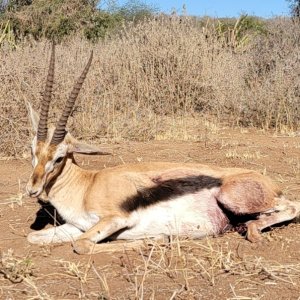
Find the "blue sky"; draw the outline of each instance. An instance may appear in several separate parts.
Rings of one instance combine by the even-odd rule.
[[[138,0],[141,2],[149,4],[153,4],[153,6],[158,8],[165,13],[171,13],[175,9],[178,13],[182,13],[182,9],[185,4],[188,15],[196,15],[200,16],[207,15],[217,17],[232,17],[240,15],[241,13],[245,13],[262,17],[269,17],[281,15],[289,15],[289,5],[287,1],[283,0],[172,0],[159,1],[157,0]],[[128,0],[116,0],[117,3],[121,5],[125,4]],[[103,0],[100,6],[103,8],[108,0]]]

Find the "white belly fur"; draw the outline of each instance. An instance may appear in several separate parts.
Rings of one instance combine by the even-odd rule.
[[[211,216],[214,211],[219,209],[215,198],[215,194],[219,190],[217,189],[203,190],[195,194],[190,194],[178,197],[174,199],[161,202],[143,209],[133,212],[130,217],[132,222],[136,225],[124,231],[117,235],[116,239],[136,239],[159,236],[160,235],[172,235],[185,236],[193,238],[200,238],[218,233],[219,229],[212,221]]]
[[[99,221],[100,219],[95,213],[91,213],[77,209],[74,208],[69,206],[65,206],[63,203],[56,201],[55,203],[51,202],[63,219],[68,223],[74,226],[83,231],[87,231],[89,229]]]

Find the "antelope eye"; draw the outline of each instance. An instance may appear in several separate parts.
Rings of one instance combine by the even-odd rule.
[[[55,164],[57,164],[63,161],[64,157],[63,156],[58,158],[57,158],[55,162]]]

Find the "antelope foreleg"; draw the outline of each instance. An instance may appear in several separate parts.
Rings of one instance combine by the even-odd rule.
[[[108,216],[103,218],[95,225],[87,231],[80,236],[73,244],[73,248],[76,253],[81,254],[89,254],[94,253],[101,252],[101,247],[104,245],[97,245],[97,243],[106,238],[110,236],[120,230],[127,227],[129,225],[127,219],[119,217],[113,216]],[[111,250],[106,250],[109,251]]]
[[[73,241],[82,234],[82,231],[76,227],[70,224],[67,223],[62,225],[34,232],[29,233],[27,237],[27,239],[30,243],[35,244],[48,244],[55,243],[68,242]]]

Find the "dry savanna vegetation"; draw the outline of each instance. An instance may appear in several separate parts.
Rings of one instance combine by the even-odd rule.
[[[54,124],[74,83],[88,59],[90,51],[94,50],[94,60],[68,125],[74,137],[93,143],[109,145],[114,151],[110,157],[78,156],[79,165],[85,168],[103,168],[125,163],[147,161],[169,161],[203,163],[254,169],[268,175],[283,188],[284,193],[291,199],[299,199],[300,167],[299,107],[300,103],[299,59],[300,35],[300,24],[289,18],[276,18],[264,21],[263,30],[243,32],[240,19],[229,29],[224,29],[221,23],[208,19],[201,23],[194,18],[174,16],[155,17],[144,22],[126,24],[115,33],[93,43],[76,35],[63,40],[56,48],[55,83],[50,121]],[[38,110],[44,87],[50,53],[50,42],[42,39],[37,41],[27,38],[15,45],[8,42],[1,43],[0,54],[0,229],[0,299],[229,299],[234,300],[267,299],[299,299],[300,287],[299,223],[283,224],[264,233],[263,244],[252,245],[237,233],[231,232],[219,237],[193,241],[172,237],[170,243],[158,243],[147,239],[144,246],[134,251],[124,251],[121,245],[119,252],[82,256],[74,254],[69,244],[41,247],[27,244],[26,236],[30,231],[40,229],[58,219],[51,206],[42,207],[24,194],[24,187],[31,170],[29,149],[31,134],[26,107],[27,100]]]
[[[247,35],[239,37],[238,29],[219,34],[215,25],[208,20],[205,26],[201,26],[194,19],[173,16],[155,19],[136,25],[126,26],[119,34],[93,44],[81,39],[74,37],[57,46],[55,84],[53,99],[53,121],[62,107],[74,82],[87,60],[91,48],[95,53],[94,61],[74,112],[70,128],[77,137],[95,142],[106,141],[135,140],[144,141],[158,139],[202,140],[202,136],[196,130],[206,120],[221,124],[240,126],[254,126],[261,129],[274,129],[279,132],[299,130],[300,85],[299,76],[300,69],[299,58],[300,24],[289,19],[276,19],[266,22],[267,33]],[[27,114],[25,102],[30,101],[37,110],[45,82],[50,52],[49,43],[45,41],[35,42],[23,42],[15,49],[11,49],[9,45],[1,47],[0,52],[1,62],[0,69],[0,103],[1,109],[0,126],[2,130],[0,152],[7,156],[20,156],[25,152],[29,135]]]

